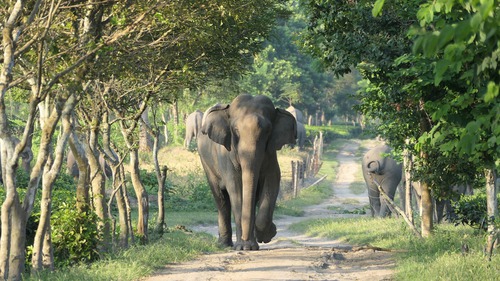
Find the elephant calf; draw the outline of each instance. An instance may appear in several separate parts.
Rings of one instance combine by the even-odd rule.
[[[184,146],[187,149],[189,149],[191,142],[193,138],[197,138],[200,130],[203,116],[203,112],[197,110],[188,115],[186,119],[185,137]]]
[[[391,151],[391,148],[386,145],[381,145],[369,150],[364,156],[362,162],[362,169],[364,178],[368,189],[368,193],[371,211],[372,216],[383,217],[390,215],[390,210],[386,201],[380,195],[376,181],[381,187],[384,192],[393,200],[397,188],[402,178],[402,165],[398,163],[393,159],[387,156]]]

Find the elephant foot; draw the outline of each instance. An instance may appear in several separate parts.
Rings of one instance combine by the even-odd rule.
[[[236,243],[233,248],[235,250],[241,250],[246,251],[255,250],[259,250],[259,245],[254,241],[242,241]]]
[[[231,237],[219,237],[218,242],[222,247],[233,247],[233,243]]]
[[[277,234],[277,229],[275,224],[273,223],[271,223],[268,227],[263,230],[260,230],[256,228],[256,233],[257,241],[260,243],[269,243],[273,237]]]

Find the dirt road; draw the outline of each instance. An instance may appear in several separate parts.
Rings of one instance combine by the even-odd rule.
[[[339,166],[338,175],[333,184],[334,196],[328,199],[324,203],[307,208],[304,217],[281,217],[274,221],[278,229],[278,235],[268,244],[261,244],[259,251],[246,252],[242,251],[233,251],[225,253],[204,255],[196,260],[185,263],[168,265],[145,281],[174,280],[280,280],[390,280],[393,273],[394,262],[390,253],[370,250],[360,250],[335,240],[329,240],[297,234],[289,231],[288,226],[298,221],[316,218],[331,218],[343,216],[358,216],[351,214],[336,214],[327,208],[331,206],[337,206],[341,209],[350,210],[364,206],[368,203],[367,194],[352,194],[348,186],[356,179],[356,174],[360,172],[360,159],[354,155],[360,144],[355,141],[349,141],[342,149],[338,156]],[[217,237],[217,226],[196,228],[195,231],[205,231]]]

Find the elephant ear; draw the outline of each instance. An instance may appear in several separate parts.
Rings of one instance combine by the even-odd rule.
[[[268,149],[279,150],[286,144],[294,145],[296,143],[297,133],[297,128],[296,121],[293,115],[287,111],[276,108],[276,115],[275,119],[273,123],[273,128],[272,132],[271,137],[268,143]]]
[[[202,133],[207,135],[213,141],[225,147],[229,152],[231,149],[231,134],[229,122],[229,117],[227,111],[230,105],[226,104],[227,105],[216,104],[207,110],[203,115],[201,131]]]

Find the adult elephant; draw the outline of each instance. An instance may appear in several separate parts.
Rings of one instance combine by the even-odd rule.
[[[188,115],[186,119],[185,126],[186,130],[185,131],[185,135],[184,148],[189,149],[192,140],[198,136],[201,126],[203,116],[203,112],[197,110]]]
[[[276,234],[276,227],[272,220],[280,183],[280,171],[276,151],[286,144],[294,144],[296,137],[296,123],[294,117],[287,111],[275,108],[272,102],[268,97],[263,96],[239,95],[228,105],[215,105],[206,111],[203,119],[201,133],[198,138],[198,152],[218,209],[219,241],[223,246],[232,246],[236,250],[258,250],[261,242],[268,243]],[[231,210],[235,220],[236,230],[236,244],[232,242]]]
[[[391,151],[391,148],[386,145],[382,145],[373,148],[364,155],[362,162],[362,169],[364,178],[367,186],[370,206],[372,216],[384,217],[390,214],[390,210],[386,201],[380,195],[376,181],[381,187],[384,192],[393,200],[397,188],[402,178],[402,165],[398,163],[392,158],[387,156]]]

